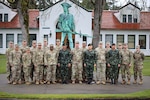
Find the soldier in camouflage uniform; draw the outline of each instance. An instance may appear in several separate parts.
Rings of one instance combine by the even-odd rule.
[[[12,76],[12,81],[14,85],[18,83],[21,84],[21,74],[22,60],[22,53],[19,49],[19,47],[16,43],[15,48],[13,51],[11,51],[9,58],[11,66]]]
[[[7,69],[7,74],[8,84],[12,83],[12,79],[11,81],[12,75],[11,70],[11,66],[9,58],[10,55],[12,50],[14,50],[14,45],[12,41],[9,42],[9,47],[6,51],[6,55],[7,63],[6,61]]]
[[[76,79],[78,79],[80,84],[82,84],[82,79],[83,81],[82,76],[83,67],[82,64],[83,64],[82,61],[83,57],[83,53],[82,49],[79,48],[79,43],[80,42],[76,41],[75,46],[75,48],[71,50],[72,58],[72,79],[71,77],[72,81],[73,85],[74,84]]]
[[[105,71],[106,75],[106,82],[110,82],[110,78],[109,75],[110,77],[109,73],[110,75],[110,70],[108,69],[110,69],[106,63],[106,73]],[[106,42],[106,46],[105,51],[106,49],[106,56],[107,54],[110,49],[111,50],[110,46],[110,42]],[[106,57],[106,62],[107,60],[107,55]]]
[[[61,72],[60,67],[57,66],[56,71],[56,78],[58,82],[61,82]],[[58,55],[59,55],[59,51],[63,48],[62,47],[60,43],[60,39],[57,39],[56,42],[55,50],[56,50]],[[57,58],[58,60],[58,57]]]
[[[130,85],[130,81],[131,75],[130,69],[132,62],[132,52],[128,49],[128,45],[125,43],[123,46],[122,55],[121,53],[122,57],[121,61],[122,60],[121,66],[122,64],[121,68],[122,80],[122,84],[125,84],[126,83],[125,78],[126,78],[126,74],[124,73],[128,73],[127,74],[128,81],[127,84]]]
[[[21,45],[20,49],[22,53],[22,56],[26,51],[27,46],[28,48],[27,44],[27,41],[25,40],[22,41],[22,47]],[[25,81],[23,69],[23,65],[21,68],[21,79],[23,83]]]
[[[26,49],[26,53],[23,54],[22,58],[23,66],[23,70],[24,74],[25,82],[27,85],[31,84],[31,80],[30,82],[31,78],[30,76],[32,67],[31,68],[32,61],[32,57],[30,52],[30,48],[28,46]]]
[[[35,72],[35,78],[36,84],[40,84],[38,83],[43,84],[44,84],[43,81],[43,72],[44,58],[44,51],[42,49],[42,44],[40,43],[38,43],[38,45],[37,49],[33,58],[34,58],[33,61],[35,61],[34,67],[36,68],[34,68]]]
[[[95,50],[91,49],[93,48],[92,44],[88,44],[88,51],[87,49],[84,53],[84,65],[86,73],[87,80],[87,84],[91,84],[91,83],[93,79],[93,75],[94,67],[96,67],[96,64],[97,58]]]
[[[56,82],[55,83],[56,79],[56,72],[57,58],[57,52],[58,51],[54,50],[54,45],[52,44],[50,44],[50,50],[47,51],[44,56],[44,62],[47,68],[46,67],[47,71],[46,80],[47,84],[51,84],[50,83],[51,80],[54,85]]]
[[[33,40],[32,43],[32,47],[30,49],[32,60],[31,69],[31,73],[30,74],[32,82],[36,81],[35,80],[34,73],[34,65],[36,64],[35,60],[34,56],[35,58],[35,54],[37,47],[36,49],[37,45],[36,40]]]
[[[139,73],[139,79],[140,79],[139,83],[140,85],[143,84],[143,78],[142,71],[143,67],[144,55],[145,54],[140,51],[140,45],[138,45],[137,47],[136,45],[136,50],[133,55],[134,61],[134,69],[133,67],[134,75],[134,82],[132,83],[136,84],[137,82],[137,76]]]
[[[43,50],[45,56],[45,54],[48,50],[49,51],[47,39],[44,39]],[[43,69],[44,67],[43,72],[44,70],[43,74],[43,79],[45,84],[46,82],[47,69],[46,65],[44,65]]]
[[[122,60],[122,43],[118,43],[118,47],[119,53],[121,57]],[[117,81],[118,83],[120,69],[122,65],[122,63],[119,68],[118,66],[118,72]],[[121,62],[122,62],[122,61],[121,60]]]
[[[118,50],[116,50],[116,47],[114,43],[113,43],[111,48],[112,48],[109,52],[108,50],[107,57],[107,64],[110,69],[108,70],[110,70],[110,74],[111,84],[116,84],[118,72],[118,67],[120,67],[121,62],[121,58]]]
[[[81,48],[83,53],[87,50],[86,45],[87,47],[86,42],[87,41],[83,41],[82,44],[82,48]],[[83,68],[82,77],[83,75],[83,81],[87,81],[86,76],[84,64],[82,64]]]
[[[60,68],[61,72],[61,76],[62,84],[67,84],[68,82],[68,77],[69,75],[68,74],[69,68],[67,68],[71,66],[71,55],[69,50],[67,50],[67,44],[63,44],[63,46],[62,50],[60,50],[58,58],[58,65]]]
[[[99,43],[99,48],[98,46],[95,50],[97,55],[97,73],[96,71],[97,79],[97,84],[100,84],[100,80],[103,85],[107,84],[106,83],[106,78],[105,74],[106,68],[106,51],[103,47],[103,44],[101,40]]]

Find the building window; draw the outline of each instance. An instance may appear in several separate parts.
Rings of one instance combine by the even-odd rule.
[[[44,40],[45,38],[48,42],[48,35],[44,35]]]
[[[111,34],[107,34],[105,37],[105,45],[106,43],[106,42],[110,42],[110,45],[112,45],[113,41],[113,35]]]
[[[141,49],[146,49],[146,35],[139,35],[139,44]]]
[[[85,36],[83,36],[83,41],[87,41],[87,37]]]
[[[3,18],[2,14],[0,14],[0,22],[2,22]]]
[[[123,23],[126,23],[126,15],[123,15]]]
[[[102,41],[102,34],[100,34],[100,41]]]
[[[134,23],[137,23],[137,18],[134,18]]]
[[[14,42],[14,34],[7,34],[6,37],[6,48],[8,48],[8,45],[10,41]]]
[[[36,34],[30,34],[29,37],[30,38],[29,42],[29,46],[32,46],[32,41],[35,40],[36,40]]]
[[[0,34],[0,48],[3,48],[3,34]]]
[[[4,22],[8,22],[8,14],[4,14]]]
[[[135,35],[128,35],[128,48],[131,49],[135,49]]]
[[[18,34],[17,39],[17,44],[21,46],[22,44],[22,34]]]
[[[132,23],[132,15],[128,15],[128,23]]]
[[[117,35],[117,44],[120,43],[124,43],[124,35]]]

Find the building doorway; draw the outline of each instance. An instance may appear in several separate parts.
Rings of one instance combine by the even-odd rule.
[[[67,35],[64,41],[64,43],[68,44],[67,45],[67,48],[71,49],[69,47],[69,42],[68,37]],[[61,34],[63,33],[59,32],[56,32],[56,39],[60,39],[61,41]],[[73,42],[73,46],[74,48],[75,38],[75,34],[72,35]]]

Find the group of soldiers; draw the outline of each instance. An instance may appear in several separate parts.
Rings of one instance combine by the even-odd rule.
[[[6,51],[7,63],[7,75],[8,83],[11,84],[24,84],[22,83],[29,84],[54,84],[60,82],[63,84],[67,84],[70,82],[73,84],[77,83],[81,84],[84,82],[88,83],[86,84],[91,84],[94,80],[96,84],[101,84],[105,85],[107,81],[108,82],[112,84],[116,84],[118,83],[119,73],[121,69],[121,74],[122,80],[121,84],[131,84],[131,74],[130,69],[132,65],[132,61],[134,61],[134,65],[133,69],[134,73],[134,84],[137,84],[137,78],[139,75],[139,84],[143,84],[143,79],[142,74],[144,55],[140,50],[140,45],[136,46],[136,50],[133,54],[128,48],[128,46],[125,42],[125,44],[118,43],[118,49],[115,48],[117,48],[115,44],[110,45],[110,41],[106,43],[106,48],[103,48],[103,43],[104,42],[100,41],[97,48],[93,49],[93,48],[92,44],[88,44],[88,48],[85,43],[87,42],[83,41],[81,49],[79,46],[79,42],[77,40],[75,43],[75,47],[71,50],[67,49],[67,44],[62,44],[62,47],[59,39],[56,40],[56,45],[51,44],[48,46],[47,40],[44,39],[44,44],[38,43],[34,40],[32,42],[32,47],[28,47],[27,45],[27,41],[25,40],[22,41],[22,45],[20,48],[18,44],[14,45],[12,41],[9,42],[9,47]],[[126,79],[126,75],[127,77],[127,82]]]

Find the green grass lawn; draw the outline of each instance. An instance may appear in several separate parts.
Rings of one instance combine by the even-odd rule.
[[[0,92],[0,98],[12,98],[25,99],[29,99],[27,98],[34,99],[50,99],[48,100],[53,99],[51,100],[58,99],[68,100],[73,99],[84,99],[88,98],[88,99],[92,98],[90,99],[105,98],[121,98],[125,99],[126,97],[126,99],[131,98],[129,99],[134,98],[138,99],[138,98],[142,99],[146,98],[150,98],[150,90],[144,90],[146,91],[134,92],[136,93],[122,94],[87,94],[89,95],[85,94],[12,94],[8,93]]]
[[[4,55],[0,55],[0,75],[2,73],[6,73],[6,56]]]

